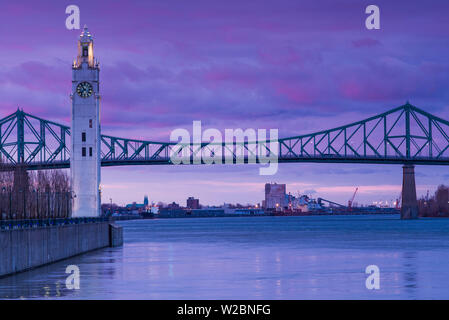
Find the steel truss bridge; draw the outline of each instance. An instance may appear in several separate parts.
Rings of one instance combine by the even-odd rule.
[[[406,164],[449,165],[449,121],[443,120],[408,103],[404,105],[366,119],[332,129],[293,137],[278,139],[274,147],[268,140],[264,143],[259,142],[263,155],[276,157],[280,163],[297,162],[365,163],[380,164]],[[6,171],[20,164],[30,170],[66,168],[70,168],[70,127],[34,116],[18,109],[16,112],[0,120],[0,158]],[[240,163],[243,154],[243,163],[254,162],[263,163],[253,141],[228,144],[205,143],[188,145],[180,145],[175,142],[156,142],[122,138],[101,134],[101,163],[102,167],[128,165],[167,165],[174,164],[170,156],[174,154],[183,154],[192,160],[197,154],[218,153],[223,163]]]

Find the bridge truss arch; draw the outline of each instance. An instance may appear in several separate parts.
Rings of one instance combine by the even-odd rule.
[[[265,155],[277,156],[279,163],[296,162],[370,163],[445,165],[449,164],[449,121],[443,120],[408,103],[404,105],[366,119],[335,128],[298,136],[278,139],[276,144],[270,144],[270,141],[259,142]],[[20,164],[30,170],[65,168],[70,167],[70,127],[37,117],[18,109],[16,112],[0,120],[0,158],[3,163],[3,168],[10,169]],[[139,165],[168,165],[173,164],[170,156],[175,153],[185,152],[192,159],[199,153],[215,152],[219,148],[223,163],[238,163],[237,147],[244,150],[244,163],[249,163],[251,158],[260,163],[260,154],[255,153],[255,141],[247,141],[241,144],[235,143],[231,145],[204,142],[200,144],[180,145],[173,142],[158,142],[123,138],[107,135],[101,135],[101,166]]]

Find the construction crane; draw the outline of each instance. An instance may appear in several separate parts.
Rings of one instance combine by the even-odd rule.
[[[355,191],[352,197],[348,202],[348,208],[351,209],[354,201],[354,199],[358,190],[358,186],[355,190]]]

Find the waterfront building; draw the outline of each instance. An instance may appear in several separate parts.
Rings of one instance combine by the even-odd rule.
[[[199,203],[199,199],[195,199],[194,197],[189,197],[186,202],[186,207],[190,209],[199,209],[200,207]]]
[[[280,209],[288,206],[288,198],[286,192],[286,184],[268,183],[265,186],[265,194],[264,209]]]
[[[139,214],[148,211],[150,207],[149,204],[148,196],[146,195],[145,194],[144,201],[142,204],[134,202],[130,204],[126,204],[125,208],[128,214],[130,213],[133,214]]]
[[[180,205],[174,202],[171,202],[173,203],[167,205],[167,208],[170,209],[179,209],[181,208]]]

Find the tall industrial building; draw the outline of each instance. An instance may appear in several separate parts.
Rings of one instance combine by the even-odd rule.
[[[288,201],[286,193],[286,184],[281,184],[273,183],[275,184],[268,183],[266,184],[265,185],[265,196],[264,207],[265,209],[269,209],[282,208],[288,206]]]

